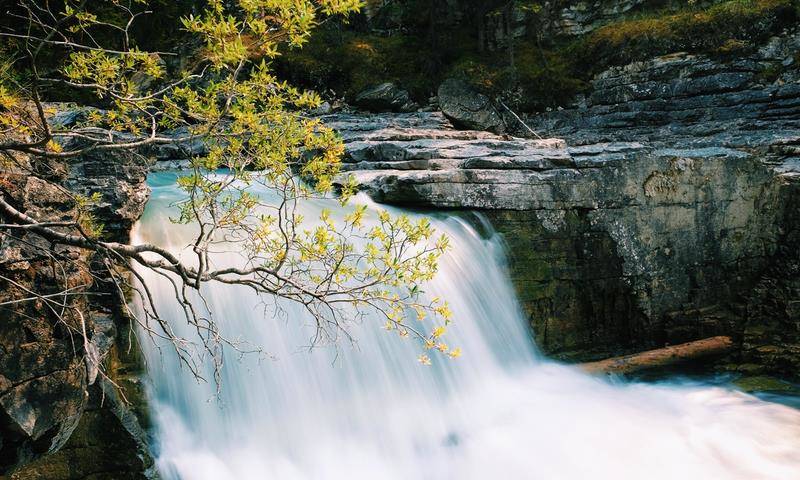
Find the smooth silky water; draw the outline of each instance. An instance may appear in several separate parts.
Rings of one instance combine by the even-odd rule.
[[[383,330],[380,318],[367,318],[353,331],[358,343],[307,349],[313,331],[303,312],[291,303],[278,302],[278,311],[245,288],[214,285],[203,291],[226,337],[244,338],[263,347],[268,356],[227,354],[219,395],[213,382],[199,383],[168,348],[160,350],[143,340],[151,384],[150,407],[156,420],[158,469],[167,480],[362,479],[689,479],[800,480],[800,411],[731,390],[712,386],[629,383],[592,377],[540,357],[531,340],[507,273],[502,241],[494,235],[482,236],[462,219],[434,218],[435,229],[450,236],[452,248],[441,261],[438,277],[425,288],[426,293],[448,299],[455,316],[445,340],[465,353],[457,360],[431,354],[433,366],[417,364],[420,344]],[[135,237],[181,251],[191,238],[192,228],[171,224],[171,203],[180,198],[171,173],[152,174],[153,197],[135,232]],[[192,336],[167,285],[155,275],[142,272],[156,287],[157,305],[182,336]],[[315,201],[303,206],[308,219],[324,208],[340,209],[335,201]],[[234,264],[240,258],[232,252],[217,261]]]

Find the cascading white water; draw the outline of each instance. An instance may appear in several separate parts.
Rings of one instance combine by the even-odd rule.
[[[215,285],[205,294],[228,337],[240,336],[263,346],[273,359],[246,357],[225,363],[219,399],[214,384],[198,383],[168,350],[162,353],[143,341],[152,383],[151,405],[158,429],[158,465],[167,480],[362,479],[645,479],[770,479],[793,480],[800,478],[800,412],[737,392],[713,386],[671,386],[616,382],[590,377],[574,369],[539,359],[531,342],[505,270],[502,244],[497,238],[483,239],[462,220],[448,218],[434,220],[434,227],[450,236],[452,249],[441,262],[439,275],[425,290],[450,301],[455,323],[448,331],[448,343],[462,347],[464,356],[456,360],[433,356],[434,365],[426,368],[415,361],[420,346],[381,330],[382,322],[366,320],[357,333],[357,345],[343,344],[337,349],[305,349],[310,335],[301,310],[283,303],[284,315],[273,315],[248,289]],[[192,232],[168,222],[169,204],[178,197],[170,175],[161,173],[150,178],[155,192],[135,235],[180,252]],[[168,287],[156,290],[160,313],[171,312],[178,333],[190,336]],[[320,210],[323,201],[305,207]],[[219,261],[236,262],[236,254]]]

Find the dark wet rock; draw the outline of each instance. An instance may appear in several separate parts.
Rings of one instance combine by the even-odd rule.
[[[746,320],[743,333],[743,352],[741,361],[748,373],[777,373],[795,379],[800,379],[800,169],[793,172],[784,172],[780,175],[782,198],[785,203],[782,231],[778,246],[759,280],[747,296],[746,307]]]
[[[128,383],[115,366],[123,356],[114,346],[130,332],[128,327],[118,329],[120,304],[115,292],[107,297],[63,296],[66,307],[62,313],[31,297],[31,292],[56,293],[69,288],[93,286],[97,293],[106,293],[90,271],[93,263],[89,253],[75,248],[62,247],[52,248],[40,238],[25,231],[0,239],[0,302],[15,302],[2,307],[3,320],[0,324],[0,476],[7,474],[16,479],[142,478],[152,462],[143,443],[146,436],[122,425],[130,422],[134,410],[112,400],[113,392],[101,392],[101,385],[106,389],[108,380],[99,374],[99,364],[106,363],[106,371],[119,384]],[[77,158],[68,163],[40,165],[41,177],[8,169],[0,174],[0,194],[18,209],[40,220],[63,221],[74,219],[76,213],[75,192],[88,197],[97,192],[100,199],[94,211],[107,239],[127,241],[130,227],[141,213],[148,195],[145,183],[146,167],[141,159],[133,156],[94,153]],[[81,453],[75,442],[87,431],[96,436],[95,452]],[[112,456],[129,459],[116,473],[104,464]],[[123,450],[125,442],[137,445],[135,449]],[[95,419],[97,415],[105,419],[101,425]],[[81,333],[86,330],[86,343]]]
[[[410,112],[417,109],[418,105],[412,101],[408,92],[402,89],[395,84],[390,82],[386,82],[367,89],[356,96],[355,101],[355,105],[364,110],[371,112]]]
[[[769,376],[743,376],[732,383],[742,390],[749,393],[760,393],[764,392],[777,393],[792,394],[796,395],[800,394],[797,385],[793,384],[781,379]]]
[[[88,312],[88,306],[82,297],[68,297],[63,299],[69,307],[61,320],[41,302],[27,300],[31,295],[26,289],[46,293],[55,293],[67,288],[91,283],[91,277],[81,262],[63,262],[64,270],[53,269],[50,258],[42,253],[49,249],[39,237],[21,232],[17,237],[5,236],[0,240],[0,302],[15,302],[3,307],[3,320],[0,324],[0,474],[62,447],[76,426],[85,407],[87,379],[86,368],[80,354],[83,349],[81,341],[76,346],[70,337],[70,330],[80,329],[82,319],[77,311]],[[2,194],[24,212],[45,220],[62,220],[74,213],[73,204],[69,196],[49,183],[25,174],[5,172],[0,177]],[[55,257],[86,260],[86,254],[75,249],[62,247],[50,252]]]
[[[27,465],[22,469],[10,475],[9,480],[76,480],[81,479],[104,480],[150,480],[157,477],[153,461],[150,455],[145,433],[129,407],[119,395],[115,387],[105,379],[99,386],[90,390],[89,399],[80,421],[63,448],[48,456]]]
[[[473,130],[483,130],[498,133],[506,130],[505,123],[500,112],[491,100],[486,96],[478,92],[463,80],[452,78],[442,83],[438,90],[437,99],[442,113],[458,128]]]

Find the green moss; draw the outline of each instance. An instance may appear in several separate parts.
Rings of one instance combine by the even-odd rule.
[[[735,386],[746,392],[798,392],[798,387],[788,382],[769,376],[750,376],[741,378],[733,382]]]
[[[286,51],[277,63],[278,72],[296,83],[322,91],[330,89],[338,95],[350,98],[372,85],[388,81],[393,81],[409,91],[416,100],[426,101],[444,79],[446,72],[442,67],[452,64],[456,58],[465,58],[469,53],[457,39],[442,47],[435,48],[415,35],[398,34],[387,36],[341,29],[337,26],[319,29],[302,49]]]
[[[712,53],[728,53],[739,52],[756,46],[765,39],[798,20],[797,0],[727,0],[703,9],[690,8],[679,12],[653,13],[649,16],[615,22],[601,27],[564,50],[579,60],[578,64],[590,66],[590,71],[596,71],[597,67],[624,64],[658,55],[681,51]]]
[[[480,57],[474,56],[456,64],[450,69],[450,75],[464,78],[475,87],[491,96],[502,96],[515,107],[523,111],[534,111],[566,104],[579,92],[585,89],[588,84],[586,80],[577,75],[570,58],[557,51],[540,48],[532,42],[523,42],[515,48],[515,63],[513,67],[508,65],[505,57],[496,55]]]
[[[756,77],[757,81],[765,84],[769,84],[774,82],[780,77],[784,70],[783,64],[779,63],[775,63],[770,65],[759,73]]]

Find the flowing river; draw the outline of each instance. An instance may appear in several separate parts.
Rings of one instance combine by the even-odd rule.
[[[150,406],[156,422],[158,469],[166,480],[425,479],[599,479],[800,480],[800,411],[713,385],[645,384],[590,377],[573,368],[542,359],[534,347],[506,271],[503,243],[497,236],[478,234],[472,226],[455,217],[436,217],[432,224],[450,237],[452,247],[440,263],[440,272],[424,291],[448,299],[455,316],[446,340],[463,349],[463,356],[455,360],[433,355],[431,367],[418,364],[419,344],[385,332],[379,319],[366,319],[354,332],[358,343],[308,350],[310,329],[296,305],[278,302],[280,312],[256,298],[249,289],[216,285],[204,292],[226,336],[245,338],[264,347],[269,357],[227,355],[219,395],[213,382],[199,383],[168,349],[161,351],[144,340],[151,384]],[[134,235],[180,253],[191,238],[191,228],[170,224],[170,206],[179,196],[172,173],[151,174],[153,197]],[[157,304],[181,335],[192,336],[168,287],[152,274],[146,279],[164,287],[155,289]],[[338,209],[336,201],[316,201],[304,206],[310,217],[323,208]],[[236,263],[238,255],[227,252],[219,262]]]

